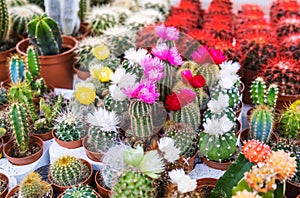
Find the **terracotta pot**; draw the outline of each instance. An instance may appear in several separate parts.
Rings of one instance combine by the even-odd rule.
[[[231,165],[233,161],[225,162],[217,162],[209,160],[204,157],[202,157],[203,163],[212,168],[220,170],[227,170],[230,165]]]
[[[105,198],[110,198],[112,193],[112,191],[107,189],[103,187],[98,183],[98,179],[97,178],[101,177],[101,175],[100,170],[98,170],[95,175],[95,182],[97,190],[102,197]]]
[[[76,73],[78,78],[82,80],[85,80],[90,77],[90,72],[80,70],[78,64],[74,64],[73,67],[74,72]]]
[[[93,191],[94,193],[97,197],[98,198],[102,198],[94,189]],[[59,194],[57,198],[62,198],[65,193],[65,190],[63,193]]]
[[[198,150],[196,150],[194,155],[190,158],[188,160],[188,165],[189,163],[188,168],[189,170],[193,170],[195,165],[195,161],[198,155]]]
[[[103,153],[94,152],[89,150],[88,149],[85,144],[85,142],[87,138],[87,135],[84,139],[83,137],[82,144],[84,149],[89,159],[91,159],[93,161],[98,162],[102,162]]]
[[[29,144],[33,144],[39,146],[41,149],[37,152],[32,155],[26,157],[20,158],[13,157],[9,156],[9,152],[10,154],[11,150],[16,149],[15,145],[16,147],[15,139],[10,139],[4,147],[3,151],[5,156],[8,160],[10,162],[13,164],[18,165],[25,165],[30,164],[36,161],[42,156],[43,152],[43,140],[37,136],[31,135],[30,134],[28,142],[29,141],[28,145]]]
[[[74,55],[74,51],[78,45],[78,41],[74,38],[69,36],[62,35],[63,43],[63,48],[67,49],[67,51],[61,53],[56,55],[44,56],[39,56],[40,65],[41,67],[40,76],[43,77],[47,85],[51,85],[56,88],[61,88],[72,89],[73,85],[73,71],[72,66],[75,62]],[[18,53],[24,56],[29,45],[29,37],[19,42],[16,47]]]
[[[244,103],[248,104],[252,104],[251,93],[250,94],[250,89],[252,82],[253,81],[254,81],[258,74],[258,72],[256,71],[246,69],[242,69],[243,74],[241,80],[244,84],[243,98],[242,99]]]
[[[286,182],[286,187],[285,196],[289,198],[299,198],[300,196],[300,185],[289,181],[288,179]]]
[[[76,40],[80,41],[85,38],[91,33],[91,29],[90,29],[88,24],[84,23],[81,23],[80,26],[79,31],[80,35],[78,36],[76,36]]]
[[[6,194],[8,193],[9,183],[9,179],[5,174],[1,173],[0,174],[0,179],[1,181],[5,181],[7,185],[5,189],[1,192],[0,193],[0,198],[5,198]]]
[[[0,53],[0,82],[6,81],[10,81],[9,72],[9,68],[7,66],[8,62],[7,58],[8,59],[12,53],[15,53],[16,48],[14,48],[1,52]]]
[[[242,82],[241,81],[240,90],[239,88],[239,93],[240,95],[243,94],[245,87],[244,83]]]
[[[84,164],[87,166],[90,172],[89,176],[82,182],[79,183],[74,186],[83,185],[87,185],[91,182],[93,171],[92,165],[87,161],[83,159],[80,159],[83,163]],[[61,192],[65,191],[67,189],[72,187],[70,186],[62,186],[55,184],[50,175],[50,170],[48,174],[48,179],[49,181],[52,185],[56,191]]]
[[[1,159],[3,155],[3,151],[4,139],[3,138],[0,138],[0,157]]]
[[[207,191],[203,193],[207,194],[212,191],[215,187],[218,181],[218,179],[212,178],[200,178],[202,179],[198,179],[197,182],[197,188],[201,188],[203,191]]]
[[[47,131],[49,132],[39,134],[37,133],[33,133],[34,135],[39,137],[44,141],[45,141],[49,140],[53,138],[52,131]]]
[[[240,139],[243,146],[243,142],[249,139],[250,129],[251,128],[246,128],[246,129],[242,131]],[[275,133],[271,132],[271,138],[270,136],[271,140],[273,140],[276,144],[279,140],[279,138]]]
[[[11,197],[16,193],[18,194],[19,190],[19,185],[16,186],[10,190],[6,197],[6,198],[10,198]],[[52,198],[53,196],[53,189],[51,188],[49,197]]]
[[[52,131],[52,136],[57,143],[61,146],[65,148],[72,149],[78,148],[82,146],[82,138],[78,140],[74,141],[68,141],[70,142],[60,140],[55,136],[54,129]]]
[[[279,94],[278,97],[276,104],[276,110],[280,110],[278,111],[285,109],[292,103],[297,100],[300,100],[300,94],[296,95],[283,95]]]
[[[235,115],[236,118],[238,118],[243,108],[243,102],[241,101],[239,101],[240,108],[236,110]]]

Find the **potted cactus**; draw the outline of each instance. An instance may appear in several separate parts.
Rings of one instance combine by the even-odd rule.
[[[13,134],[15,138],[8,141],[3,150],[4,154],[11,163],[18,165],[23,165],[32,163],[38,160],[41,156],[43,152],[43,140],[38,137],[29,134],[29,128],[27,114],[26,109],[23,104],[17,102],[11,104],[10,109],[10,120]]]
[[[3,198],[5,197],[8,192],[9,183],[9,179],[8,178],[5,174],[1,173],[0,174],[0,197]]]
[[[31,172],[23,179],[19,185],[10,190],[9,194],[8,192],[7,198],[16,197],[32,198],[33,197],[47,197],[52,198],[53,194],[53,190],[50,184],[42,180],[41,176],[37,173],[35,172]]]
[[[34,16],[32,20],[28,23],[27,28],[29,38],[23,40],[18,43],[16,48],[18,53],[24,56],[29,44],[33,44],[38,52],[39,56],[38,56],[40,63],[41,67],[41,71],[40,75],[45,79],[46,84],[54,87],[67,88],[71,89],[73,85],[73,73],[72,66],[74,62],[74,55],[73,53],[77,46],[77,42],[74,38],[67,36],[61,36],[60,31],[56,22],[45,14],[39,16]]]
[[[82,140],[87,133],[86,130],[86,125],[84,121],[80,118],[77,117],[71,110],[67,109],[59,113],[56,118],[54,123],[54,127],[52,131],[52,135],[57,143],[61,146],[67,148],[72,149],[77,148],[82,146]]]
[[[51,183],[57,191],[61,192],[71,187],[72,186],[81,184],[85,185],[90,183],[92,177],[93,169],[90,163],[83,159],[81,159],[71,156],[62,156],[57,159],[51,164],[50,169],[48,174],[48,178]]]
[[[284,56],[278,56],[268,60],[266,64],[262,68],[260,71],[260,76],[262,76],[265,81],[271,84],[276,84],[279,89],[278,100],[277,98],[276,109],[279,110],[284,109],[288,105],[296,100],[300,99],[300,61],[295,59]]]
[[[85,185],[81,185],[77,186],[73,186],[69,189],[68,189],[60,195],[59,194],[58,198],[71,198],[82,197],[97,198],[101,198],[101,197],[92,187]]]

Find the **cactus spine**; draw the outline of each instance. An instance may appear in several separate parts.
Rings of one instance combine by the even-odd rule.
[[[288,107],[283,113],[280,119],[280,129],[281,127],[280,133],[286,137],[293,139],[299,139],[300,133],[300,100],[297,100]]]
[[[20,184],[20,187],[19,196],[24,198],[43,197],[47,195],[48,192],[50,195],[51,185],[46,182],[42,180],[41,176],[38,173],[34,172],[30,172],[26,177]]]
[[[26,109],[21,105],[17,103],[13,103],[11,106],[10,110],[10,114],[11,124],[14,136],[16,138],[16,142],[18,146],[20,153],[25,153],[28,149],[28,144],[29,132],[27,120],[27,116]]]
[[[73,185],[78,184],[83,181],[89,176],[90,172],[89,168],[82,162],[82,160],[72,156],[63,156],[59,158],[51,165],[50,170],[50,176],[54,183],[61,186],[69,186]]]
[[[8,10],[6,2],[6,0],[0,0],[0,43],[1,43],[5,42],[9,35],[9,19]]]
[[[80,186],[74,186],[71,188],[66,190],[62,198],[71,198],[84,197],[93,198],[97,198],[97,194],[95,192],[91,187],[82,185],[78,185]]]
[[[113,189],[113,193],[112,197],[114,198],[121,197],[154,197],[152,183],[152,179],[140,173],[132,172],[127,172],[120,177],[118,183],[115,185]]]
[[[28,23],[28,33],[30,40],[30,41],[35,47],[38,51],[39,55],[43,56],[59,54],[62,48],[62,38],[60,32],[60,31],[56,22],[45,14],[41,15],[43,16],[37,17],[39,16],[34,16],[32,20]]]

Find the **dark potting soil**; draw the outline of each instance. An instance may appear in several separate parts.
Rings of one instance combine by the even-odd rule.
[[[32,155],[36,153],[41,149],[38,145],[34,144],[29,144],[28,147],[29,147],[27,152],[26,150],[26,152],[21,154],[18,149],[12,149],[9,151],[11,152],[7,154],[10,156],[16,158],[22,158]],[[14,143],[15,148],[17,148],[16,142],[15,145]]]
[[[0,180],[0,192],[3,192],[7,186],[7,182],[2,180]]]

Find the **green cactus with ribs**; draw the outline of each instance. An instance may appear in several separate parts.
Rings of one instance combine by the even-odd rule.
[[[32,20],[28,23],[27,27],[29,39],[30,39],[30,43],[34,45],[35,49],[37,49],[40,56],[41,55],[42,56],[55,55],[60,53],[62,49],[62,39],[60,31],[58,26],[56,22],[45,14],[40,15],[42,16],[34,16]]]
[[[9,35],[10,31],[9,27],[10,28],[8,10],[6,2],[6,0],[0,0],[0,32],[0,43],[4,43],[7,39]]]
[[[54,162],[50,167],[49,175],[51,179],[52,179],[54,183],[60,186],[70,186],[78,184],[82,182],[90,175],[90,171],[88,167],[84,164],[82,160],[77,158],[73,156],[62,156],[57,159]]]
[[[83,197],[96,198],[98,197],[96,193],[93,189],[92,187],[83,185],[78,185],[80,186],[72,186],[72,188],[66,190],[64,194],[63,193],[62,198],[72,198]]]
[[[233,88],[229,89],[224,89],[218,84],[212,88],[210,92],[211,96],[211,98],[217,99],[219,95],[220,94],[224,94],[229,96],[229,107],[234,109],[235,111],[239,104],[239,99],[240,95],[239,94],[239,90],[238,86],[234,86]]]

